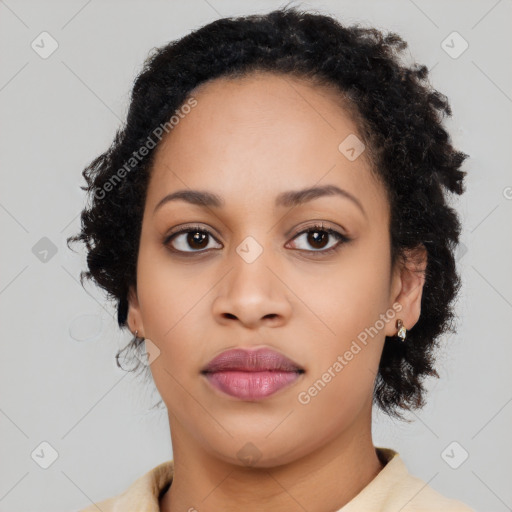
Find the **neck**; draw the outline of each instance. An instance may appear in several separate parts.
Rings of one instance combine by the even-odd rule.
[[[160,512],[174,512],[178,510],[209,512],[221,510],[228,512],[242,510],[249,512],[265,510],[270,512],[283,510],[317,512],[339,509],[351,500],[376,477],[383,467],[376,453],[371,436],[371,409],[368,429],[361,429],[360,422],[355,422],[349,430],[334,438],[319,449],[293,462],[268,468],[248,467],[225,462],[207,452],[192,439],[176,420],[170,417],[173,444],[174,474],[172,484],[160,500]]]

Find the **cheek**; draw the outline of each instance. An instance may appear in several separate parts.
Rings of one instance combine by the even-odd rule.
[[[374,324],[381,314],[385,313],[388,307],[389,291],[389,268],[388,261],[383,257],[384,251],[377,251],[370,249],[357,248],[345,254],[338,264],[329,267],[327,275],[321,276],[317,275],[315,279],[308,277],[301,288],[307,303],[323,322],[317,322],[321,331],[326,334],[322,338],[328,347],[333,345],[333,339],[347,342]],[[307,315],[308,320],[312,322],[311,315]]]
[[[141,260],[138,289],[145,334],[159,349],[159,354],[150,367],[155,385],[169,411],[178,411],[181,417],[197,414],[190,398],[191,382],[195,382],[198,378],[201,365],[204,358],[200,355],[205,338],[205,330],[198,319],[206,317],[204,297],[209,287],[197,276],[187,276],[168,265],[160,265],[157,258],[152,258],[146,266],[142,255]]]
[[[211,287],[207,278],[201,278],[192,266],[173,264],[163,250],[140,247],[137,275],[138,294],[145,335],[160,349],[160,354],[151,367],[158,388],[160,380],[173,387],[172,378],[165,370],[178,378],[185,377],[189,373],[198,371],[201,359],[193,342],[204,341],[204,329],[198,319],[205,318],[205,297]]]
[[[188,312],[193,315],[193,309],[204,293],[205,279],[201,279],[197,266],[177,262],[171,258],[165,247],[159,246],[155,240],[149,240],[149,235],[142,238],[139,252],[137,270],[137,287],[144,327],[148,337],[152,336],[156,339],[161,339],[172,332],[178,323]]]
[[[305,315],[301,332],[313,331],[313,324],[319,328],[314,340],[316,358],[310,362],[311,372],[302,390],[306,391],[305,400],[311,400],[311,405],[304,406],[311,410],[324,407],[333,407],[340,411],[356,410],[371,396],[385,338],[385,326],[387,321],[393,321],[394,313],[389,307],[389,262],[386,258],[387,250],[384,241],[374,240],[344,253],[339,264],[330,267],[328,279],[312,280],[303,288],[308,304],[321,320],[312,315]],[[312,386],[311,393],[307,392],[308,386]]]

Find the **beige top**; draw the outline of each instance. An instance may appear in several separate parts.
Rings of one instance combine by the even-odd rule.
[[[397,452],[387,448],[376,447],[377,454],[385,466],[369,484],[347,504],[336,512],[476,512],[460,501],[447,498],[433,489],[420,479],[411,475]],[[160,512],[159,505],[159,497],[167,488],[172,481],[173,473],[173,460],[169,460],[155,467],[136,480],[122,493],[87,507],[79,512],[145,512]]]

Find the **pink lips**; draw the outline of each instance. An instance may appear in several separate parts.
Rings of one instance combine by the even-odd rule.
[[[301,367],[288,358],[270,349],[262,348],[257,350],[235,349],[224,352],[208,363],[201,372],[212,386],[229,395],[244,400],[258,400],[273,394],[297,380],[304,371]]]

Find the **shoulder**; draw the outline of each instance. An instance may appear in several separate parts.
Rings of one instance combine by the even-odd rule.
[[[169,460],[160,464],[148,471],[137,479],[122,493],[94,503],[78,512],[107,512],[139,512],[142,510],[149,512],[160,512],[158,501],[160,492],[172,481],[174,467],[173,460]]]
[[[398,453],[388,449],[388,456],[390,460],[383,470],[387,469],[390,475],[390,483],[389,494],[383,511],[400,510],[403,512],[476,512],[464,503],[456,499],[448,497],[435,490],[425,481],[409,473],[409,472],[403,460]]]
[[[397,452],[388,448],[377,447],[376,450],[380,460],[385,464],[383,468],[371,482],[352,500],[337,512],[366,512],[370,510],[378,512],[476,512],[461,501],[444,496],[431,487],[424,481],[410,474],[403,460]]]
[[[113,512],[115,509],[116,501],[118,501],[120,495],[113,497],[109,498],[102,501],[97,502],[83,509],[81,509],[77,512],[98,512],[99,509],[103,512]]]
[[[422,480],[410,475],[403,480],[401,488],[397,487],[397,496],[395,500],[402,507],[401,512],[476,512],[464,503],[456,499],[450,498],[438,492]]]

